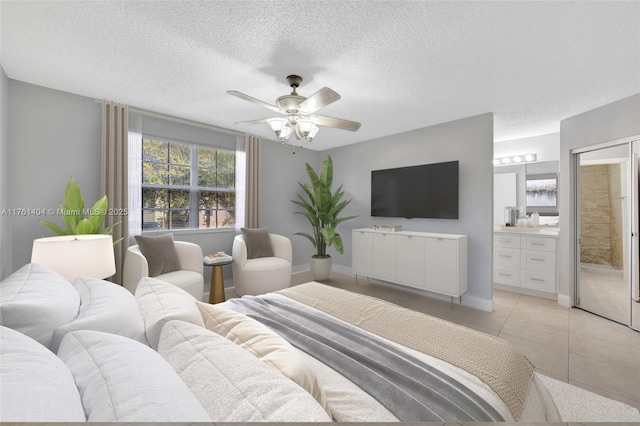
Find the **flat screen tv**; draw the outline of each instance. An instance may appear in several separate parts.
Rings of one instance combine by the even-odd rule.
[[[381,170],[375,170],[371,172],[371,216],[382,217],[427,218],[458,219],[459,179],[458,175],[459,161],[446,162]]]

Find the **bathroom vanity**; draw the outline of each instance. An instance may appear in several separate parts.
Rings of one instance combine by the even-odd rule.
[[[548,298],[555,299],[557,291],[557,258],[556,253],[558,228],[540,228],[538,232],[506,231],[495,229],[493,236],[493,282],[495,288]]]

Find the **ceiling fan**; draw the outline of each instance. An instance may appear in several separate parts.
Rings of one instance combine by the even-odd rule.
[[[292,90],[291,94],[282,96],[276,99],[276,105],[272,105],[237,91],[226,91],[231,95],[251,102],[277,113],[284,115],[284,117],[278,117],[239,122],[235,124],[249,124],[268,123],[278,139],[283,145],[287,145],[290,135],[294,134],[299,139],[310,143],[319,131],[318,126],[332,127],[352,131],[356,131],[360,128],[361,124],[357,122],[314,114],[315,112],[340,99],[340,95],[331,89],[325,86],[307,98],[299,95],[296,90],[302,81],[302,77],[295,75],[288,75],[287,80]]]

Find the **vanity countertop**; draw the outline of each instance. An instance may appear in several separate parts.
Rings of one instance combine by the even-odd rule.
[[[536,236],[554,237],[557,238],[559,231],[559,227],[539,227],[539,231],[535,232],[527,231],[514,231],[504,230],[499,227],[494,227],[494,233],[516,234]]]

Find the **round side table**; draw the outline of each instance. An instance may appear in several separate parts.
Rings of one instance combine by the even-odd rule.
[[[204,265],[213,267],[211,278],[209,300],[210,304],[220,303],[225,301],[223,273],[222,266],[232,264],[234,260],[230,257],[226,257],[215,259],[211,259],[205,256],[204,261]]]

